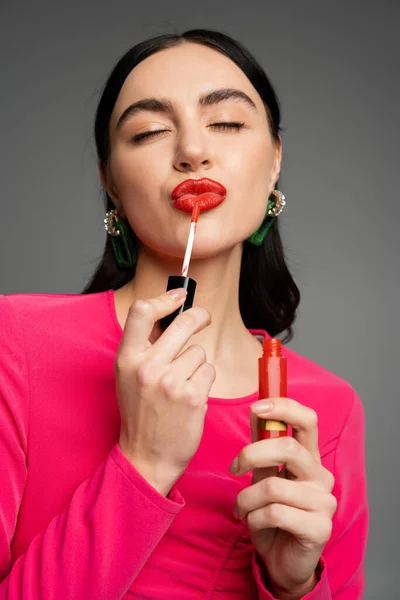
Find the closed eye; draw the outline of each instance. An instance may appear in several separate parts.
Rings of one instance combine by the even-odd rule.
[[[244,122],[240,123],[238,122],[222,122],[218,123],[214,123],[209,125],[209,127],[215,127],[215,128],[224,130],[225,129],[234,129],[239,130],[243,128],[245,124],[244,123]]]
[[[133,142],[139,143],[143,140],[147,138],[154,137],[161,135],[161,134],[170,131],[167,129],[163,130],[157,130],[153,131],[145,132],[135,135],[132,139]]]
[[[219,123],[213,123],[208,126],[214,128],[218,130],[222,130],[231,129],[239,131],[244,127],[245,123],[235,122],[221,122]],[[151,137],[155,137],[171,130],[167,129],[162,130],[157,130],[153,131],[145,132],[138,134],[132,138],[132,141],[139,143],[143,140]]]

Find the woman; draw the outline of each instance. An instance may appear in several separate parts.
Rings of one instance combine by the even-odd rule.
[[[300,295],[286,265],[276,219],[285,204],[277,185],[281,164],[280,112],[275,94],[261,67],[243,47],[228,37],[212,31],[196,30],[180,35],[159,36],[135,46],[120,60],[108,79],[97,110],[95,131],[101,179],[106,193],[106,228],[109,235],[103,259],[83,295],[15,294],[1,297],[1,394],[0,589],[0,598],[145,598],[192,599],[297,598],[351,600],[362,597],[368,517],[364,452],[364,414],[359,397],[347,382],[289,349],[282,349],[288,361],[289,398],[274,398],[269,409],[258,395],[258,358],[262,355],[260,340],[286,332],[289,341]],[[212,180],[216,190],[226,189],[226,198],[212,209],[202,206],[189,273],[197,283],[195,303],[162,331],[159,320],[175,311],[183,302],[182,290],[165,293],[168,275],[180,273],[191,216],[176,209],[170,194],[185,180]],[[256,442],[255,423],[262,416],[289,423],[294,436]]]

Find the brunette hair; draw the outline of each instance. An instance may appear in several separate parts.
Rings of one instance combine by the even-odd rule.
[[[127,77],[134,67],[146,58],[159,51],[187,42],[202,44],[223,53],[239,66],[262,98],[267,114],[272,137],[278,142],[280,130],[280,109],[278,99],[270,81],[261,66],[245,47],[225,34],[211,30],[196,29],[180,34],[164,34],[145,40],[131,48],[116,64],[104,86],[96,112],[94,132],[98,158],[101,169],[107,169],[110,151],[109,124],[111,115],[121,89]],[[270,229],[262,245],[258,247],[244,241],[239,284],[239,305],[242,318],[247,328],[264,329],[273,337],[284,332],[283,344],[289,342],[293,336],[292,328],[300,300],[300,292],[290,273],[286,261],[277,218]],[[107,238],[103,255],[90,280],[82,292],[86,294],[118,289],[130,281],[135,275],[135,268],[122,270],[118,268],[111,243],[110,235],[106,234]],[[104,191],[106,212],[115,208],[109,195]]]

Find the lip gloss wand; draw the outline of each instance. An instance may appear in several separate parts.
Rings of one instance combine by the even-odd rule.
[[[184,287],[187,291],[187,295],[183,304],[174,312],[160,320],[160,326],[162,330],[166,329],[180,313],[192,307],[196,288],[197,282],[191,278],[187,276],[189,268],[190,261],[200,210],[200,203],[196,202],[193,208],[188,239],[181,272],[181,275],[170,275],[169,277],[166,291],[176,288]]]

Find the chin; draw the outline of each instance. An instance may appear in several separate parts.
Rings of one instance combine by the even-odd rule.
[[[218,239],[201,240],[196,246],[196,240],[192,252],[192,260],[210,259],[218,256],[229,253],[235,250],[235,248],[240,248],[241,240],[231,240],[233,239],[222,240],[217,238]]]
[[[215,231],[210,231],[211,227],[207,227],[207,233],[201,229],[201,223],[199,223],[194,242],[191,256],[191,260],[204,260],[214,258],[220,254],[228,253],[234,249],[239,248],[244,238],[238,231],[235,236],[232,232],[221,231],[221,227],[215,228]],[[186,226],[183,232],[179,227],[178,235],[171,236],[167,234],[163,234],[161,242],[155,239],[143,239],[143,243],[151,253],[155,253],[164,259],[176,260],[183,261],[186,249],[188,234],[188,229]]]

